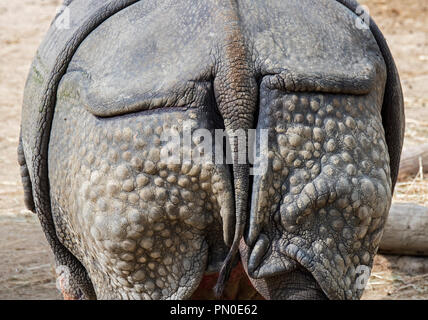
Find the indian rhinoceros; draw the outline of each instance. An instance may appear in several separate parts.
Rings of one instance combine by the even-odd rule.
[[[397,175],[404,130],[403,98],[399,78],[392,56],[380,31],[372,20],[361,23],[356,2],[345,0],[273,0],[267,1],[233,0],[165,0],[147,1],[125,0],[67,0],[68,25],[54,21],[33,62],[25,89],[18,154],[27,207],[37,214],[55,257],[59,286],[66,299],[184,299],[209,296],[221,298],[253,298],[258,294],[267,299],[360,299],[383,232]],[[184,154],[205,154],[201,145],[210,139],[191,135],[186,148],[181,140],[186,130],[192,134],[201,129],[213,135],[222,130],[227,143],[216,149],[229,150],[229,161],[195,161]],[[171,150],[178,161],[167,161],[163,151],[169,143],[162,135],[173,129],[181,139]],[[240,149],[239,129],[249,149]],[[255,174],[250,171],[263,161],[265,169]],[[257,136],[265,135],[265,140],[250,140],[250,129]],[[258,160],[250,161],[250,149],[254,149]]]

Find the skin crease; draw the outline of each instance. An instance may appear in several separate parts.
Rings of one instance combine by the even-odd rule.
[[[370,30],[355,29],[355,14],[336,1],[287,0],[256,3],[245,1],[200,1],[116,2],[117,8],[101,8],[75,0],[71,4],[95,26],[68,55],[69,60],[55,90],[55,109],[48,137],[47,152],[41,158],[47,162],[48,188],[48,200],[31,191],[40,189],[36,171],[39,162],[33,160],[34,120],[28,115],[45,82],[50,87],[46,70],[54,50],[43,49],[34,63],[26,88],[19,159],[29,207],[34,204],[56,257],[62,291],[67,298],[130,299],[185,299],[207,295],[217,277],[216,295],[226,297],[257,297],[257,292],[266,299],[359,299],[363,289],[357,285],[360,265],[371,269],[390,205],[393,185],[382,112],[387,72],[382,54]],[[249,164],[238,164],[237,139],[231,139],[232,165],[182,161],[176,164],[166,163],[162,157],[163,135],[175,129],[182,138],[186,129],[194,133],[206,128],[211,136],[217,128],[230,133],[239,129],[268,130],[267,171],[251,177]],[[179,157],[202,150],[204,139],[194,138],[184,148],[174,147],[173,152]],[[97,25],[90,11],[103,13]],[[44,221],[43,205],[52,215]],[[243,265],[234,265],[239,256]],[[225,284],[230,275],[233,283]],[[41,48],[50,48],[49,41]]]

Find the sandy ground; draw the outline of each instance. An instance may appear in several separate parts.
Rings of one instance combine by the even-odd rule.
[[[52,264],[53,259],[36,218],[32,214],[25,210],[16,158],[16,148],[18,139],[21,102],[27,72],[34,54],[56,11],[60,0],[26,0],[12,1],[0,0],[0,247],[0,299],[57,299],[61,298],[56,289]],[[371,14],[384,32],[396,60],[402,81],[406,104],[407,124],[405,147],[428,141],[428,25],[426,21],[428,10],[428,2],[424,0],[367,0],[361,2],[368,5]],[[428,259],[415,258],[410,268],[408,263],[403,263],[400,257],[377,255],[372,275],[363,298],[368,299],[428,299]],[[416,177],[398,183],[395,201],[413,201],[428,206],[428,179],[422,181]]]

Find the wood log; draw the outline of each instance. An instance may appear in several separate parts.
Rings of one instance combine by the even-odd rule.
[[[409,255],[419,255],[428,256],[428,208],[412,203],[394,203],[391,207],[385,227],[383,236],[380,243],[379,252],[383,253]]]
[[[401,272],[405,272],[405,273],[414,275],[421,274],[421,275],[428,274],[428,258],[426,257],[404,256],[400,256],[397,260],[396,266]]]
[[[408,176],[415,176],[420,170],[420,164],[421,162],[424,173],[428,173],[428,143],[420,146],[408,148],[403,150],[401,157],[398,178],[399,180],[404,178]]]

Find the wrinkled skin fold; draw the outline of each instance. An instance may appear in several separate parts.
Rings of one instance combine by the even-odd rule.
[[[306,299],[359,299],[364,288],[361,284],[371,268],[389,210],[402,145],[404,122],[401,89],[395,67],[388,49],[375,24],[369,29],[357,29],[354,1],[296,0],[262,2],[244,1],[91,1],[75,0],[67,3],[74,15],[70,30],[58,30],[53,24],[33,63],[25,90],[19,156],[27,206],[37,213],[56,259],[61,290],[67,299],[183,299],[214,296],[210,293],[217,278],[216,295],[225,298]],[[231,138],[219,147],[214,138],[219,129],[231,135],[238,130],[250,130],[267,137],[266,149],[259,138],[250,142],[259,154],[254,164],[239,162],[239,139]],[[227,150],[231,152],[230,162],[190,161],[187,156],[206,152],[208,145],[214,152]],[[179,162],[170,163],[163,157],[167,146]],[[263,161],[267,167],[253,176],[249,173]],[[173,131],[179,139],[171,142],[165,139]]]

